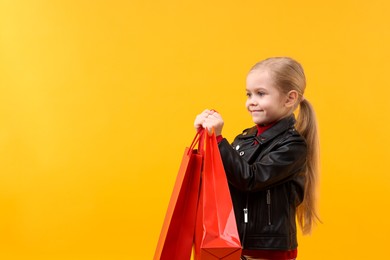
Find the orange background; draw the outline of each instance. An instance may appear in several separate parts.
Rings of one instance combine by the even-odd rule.
[[[245,77],[248,70],[258,60],[271,56],[291,56],[300,61],[306,70],[308,85],[305,96],[316,108],[320,127],[322,170],[319,207],[323,223],[316,228],[312,236],[299,237],[299,259],[385,259],[389,231],[390,181],[388,166],[390,141],[389,111],[390,81],[388,74],[390,54],[390,4],[386,1],[264,1],[256,0],[234,1],[135,1],[100,1],[0,0],[0,259],[152,259],[183,151],[194,137],[193,122],[196,114],[206,108],[216,108],[225,118],[224,135],[231,141],[236,134],[253,123],[245,110]]]

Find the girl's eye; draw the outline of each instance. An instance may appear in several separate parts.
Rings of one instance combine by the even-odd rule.
[[[246,93],[246,95],[248,98],[252,96],[251,95],[250,93]]]
[[[260,96],[264,96],[266,94],[263,92],[258,92],[257,94]]]

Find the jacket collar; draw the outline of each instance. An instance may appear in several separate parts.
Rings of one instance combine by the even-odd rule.
[[[282,119],[276,123],[273,127],[269,129],[260,135],[255,137],[255,138],[260,144],[265,143],[284,132],[291,128],[293,128],[296,121],[293,113],[292,115]]]
[[[255,126],[251,128],[245,130],[239,137],[241,139],[245,139],[254,138],[258,141],[257,142],[261,144],[265,143],[289,129],[294,127],[295,122],[296,122],[294,114],[291,114],[293,115],[284,118],[277,122],[274,126],[267,130],[263,133],[261,135],[257,136],[257,127]]]

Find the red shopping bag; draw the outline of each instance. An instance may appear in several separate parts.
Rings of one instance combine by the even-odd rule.
[[[155,253],[154,260],[183,260],[190,259],[191,255],[196,219],[196,214],[199,190],[200,186],[200,176],[202,164],[202,155],[194,148],[199,141],[203,136],[203,132],[196,135],[190,147],[185,150],[176,180],[164,221]]]
[[[202,174],[202,181],[199,201],[197,215],[195,235],[195,260],[225,259],[234,260],[240,259],[242,249],[237,229],[231,197],[222,161],[220,155],[215,135],[210,136],[205,134],[205,141],[204,164]]]

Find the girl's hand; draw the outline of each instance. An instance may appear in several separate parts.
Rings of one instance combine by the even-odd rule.
[[[197,115],[194,124],[194,126],[197,131],[201,128],[207,128],[208,132],[211,134],[212,129],[213,127],[216,135],[216,136],[221,135],[224,122],[220,114],[214,110],[210,110],[206,109],[201,114]]]

